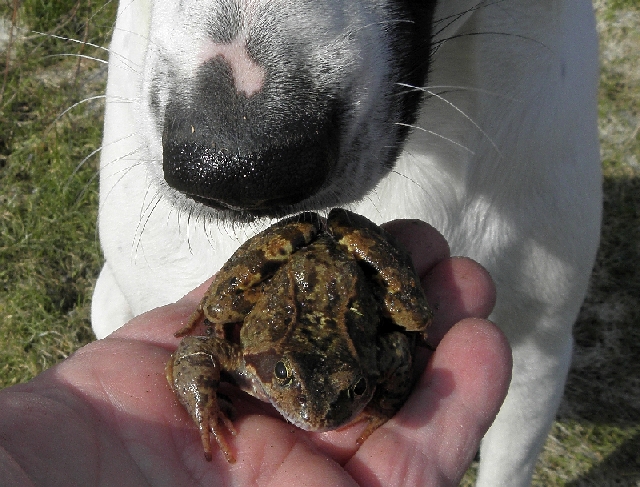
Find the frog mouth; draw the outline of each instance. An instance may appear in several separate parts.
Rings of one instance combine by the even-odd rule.
[[[296,403],[300,406],[298,410],[293,413],[291,411],[283,410],[281,405],[275,401],[271,401],[272,404],[285,420],[294,425],[306,431],[324,432],[333,430],[349,424],[357,419],[368,403],[373,395],[373,391],[354,399],[348,388],[339,393],[335,401],[328,405],[316,404],[308,400],[307,395],[301,394],[296,398]]]
[[[308,410],[303,410],[296,414],[292,414],[275,407],[286,421],[305,431],[324,432],[334,430],[340,427],[348,424],[358,417],[364,408],[364,404],[363,407],[354,411],[350,411],[346,414],[335,414],[335,410],[331,408],[327,415],[320,413],[311,414]]]

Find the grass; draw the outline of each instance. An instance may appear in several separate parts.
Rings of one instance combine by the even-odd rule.
[[[83,98],[104,91],[105,70],[102,64],[59,55],[79,49],[67,41],[33,33],[19,28],[12,44],[1,56],[3,80],[0,102],[0,387],[27,380],[64,357],[93,338],[89,323],[90,294],[102,261],[95,227],[97,208],[97,159],[92,157],[76,171],[78,164],[100,144],[102,106],[98,103],[82,104],[56,120],[62,110]],[[87,2],[24,2],[16,20],[18,26],[26,25],[26,19],[38,18],[38,29],[57,35],[89,40],[101,44],[105,44],[114,13],[114,5],[101,10],[96,17]],[[13,4],[0,5],[0,17],[11,19]]]
[[[80,104],[58,119],[58,115],[76,102],[104,92],[105,71],[102,63],[60,56],[69,52],[104,58],[105,53],[53,37],[35,34],[23,27],[8,48],[0,52],[0,310],[0,388],[28,380],[93,338],[89,324],[90,295],[102,261],[95,226],[97,207],[97,156],[80,163],[100,146],[103,105],[99,100]],[[640,287],[640,51],[640,7],[637,0],[595,0],[602,50],[602,77],[600,97],[600,122],[605,195],[602,242],[589,293],[575,328],[576,350],[565,396],[534,477],[535,486],[640,486]],[[91,0],[23,0],[15,22],[35,30],[106,46],[115,13],[115,2],[93,4]],[[15,0],[0,0],[0,19],[12,19]]]

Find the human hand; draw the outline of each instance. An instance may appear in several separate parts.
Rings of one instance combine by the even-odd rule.
[[[457,485],[477,451],[479,442],[496,415],[508,388],[511,370],[511,356],[507,340],[494,325],[485,320],[494,304],[495,290],[486,272],[477,264],[466,258],[450,258],[447,244],[437,232],[422,222],[394,221],[385,226],[410,252],[436,315],[429,331],[429,344],[438,346],[435,352],[421,350],[417,360],[426,367],[406,405],[389,421],[377,430],[357,449],[355,443],[364,425],[357,424],[329,433],[308,433],[291,426],[258,401],[243,398],[234,402],[239,414],[235,424],[237,436],[229,439],[238,461],[229,466],[221,453],[210,462],[204,460],[199,435],[194,424],[171,391],[164,376],[164,366],[179,341],[172,336],[194,309],[207,288],[204,284],[178,302],[141,315],[108,337],[85,346],[68,359],[27,383],[0,391],[0,471],[6,485],[223,485],[230,484],[255,485]]]

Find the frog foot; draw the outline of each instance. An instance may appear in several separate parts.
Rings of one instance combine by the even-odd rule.
[[[228,463],[235,463],[235,458],[225,438],[224,433],[228,432],[235,436],[236,431],[228,415],[231,408],[228,400],[218,396],[218,389],[220,381],[220,364],[207,347],[207,340],[203,337],[185,337],[166,365],[166,377],[169,384],[181,403],[198,426],[206,460],[211,462],[212,454],[210,433],[212,433],[220,449],[224,454]]]
[[[220,409],[214,401],[209,407],[202,410],[193,418],[198,425],[204,452],[204,456],[207,461],[212,461],[212,453],[210,433],[212,433],[219,447],[228,463],[235,463],[236,459],[225,437],[226,432],[230,433],[232,436],[236,436],[236,430],[228,416]]]

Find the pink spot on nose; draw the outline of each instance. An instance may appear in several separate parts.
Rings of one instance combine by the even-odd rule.
[[[239,37],[228,44],[221,44],[206,40],[203,44],[199,56],[200,63],[204,63],[212,59],[219,57],[223,59],[229,66],[231,70],[235,88],[238,93],[244,93],[247,97],[251,97],[262,89],[264,83],[265,73],[264,69],[253,60],[249,55],[244,40]]]

